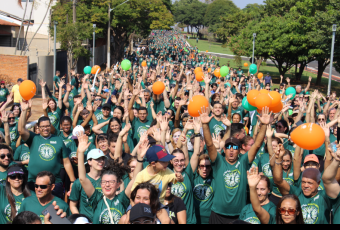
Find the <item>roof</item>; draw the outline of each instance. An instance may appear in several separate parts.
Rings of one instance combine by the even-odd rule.
[[[0,25],[7,26],[12,26],[19,27],[20,25],[7,21],[0,19]]]

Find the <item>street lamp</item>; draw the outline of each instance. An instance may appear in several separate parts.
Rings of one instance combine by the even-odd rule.
[[[54,77],[56,73],[56,54],[57,56],[56,49],[56,44],[57,28],[58,22],[56,21],[54,21],[54,60],[53,75],[52,75],[54,79]],[[55,92],[55,88],[53,83],[53,95]]]
[[[256,33],[253,33],[253,51],[252,60],[252,64],[254,64],[254,57],[255,43]]]
[[[95,64],[95,32],[96,24],[93,24],[93,58],[92,63],[94,67]]]
[[[333,24],[332,29],[333,34],[332,37],[332,43],[331,52],[330,69],[329,75],[328,90],[328,95],[330,95],[331,87],[332,74],[333,62],[334,47],[335,39],[335,35],[337,27],[337,25],[335,24]]]

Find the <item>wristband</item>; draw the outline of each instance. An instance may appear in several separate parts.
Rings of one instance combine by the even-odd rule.
[[[137,159],[137,162],[142,163],[144,163],[144,159],[141,161]]]
[[[166,142],[166,144],[170,144],[172,142],[170,141],[168,142]]]
[[[201,137],[202,136],[199,132],[198,134],[194,134],[194,137]]]
[[[280,165],[284,162],[282,161],[279,163],[275,161],[275,164]]]

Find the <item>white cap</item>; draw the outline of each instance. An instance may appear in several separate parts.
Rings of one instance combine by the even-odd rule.
[[[87,160],[91,159],[95,159],[95,160],[105,156],[102,150],[98,149],[92,149],[87,155]]]
[[[73,134],[72,139],[78,139],[78,135],[79,136],[81,132],[84,133],[85,133],[85,132],[84,128],[80,125],[78,125],[73,129],[72,136]]]
[[[77,218],[75,222],[72,224],[91,224],[87,218],[83,217],[78,217],[80,218]]]

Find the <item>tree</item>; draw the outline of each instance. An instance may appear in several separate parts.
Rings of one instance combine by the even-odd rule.
[[[208,27],[209,27],[209,31],[215,33],[219,27],[219,25],[221,22],[221,16],[230,15],[235,13],[239,11],[239,10],[234,3],[230,0],[216,0],[209,4],[208,3],[206,10],[204,18],[204,25]]]

